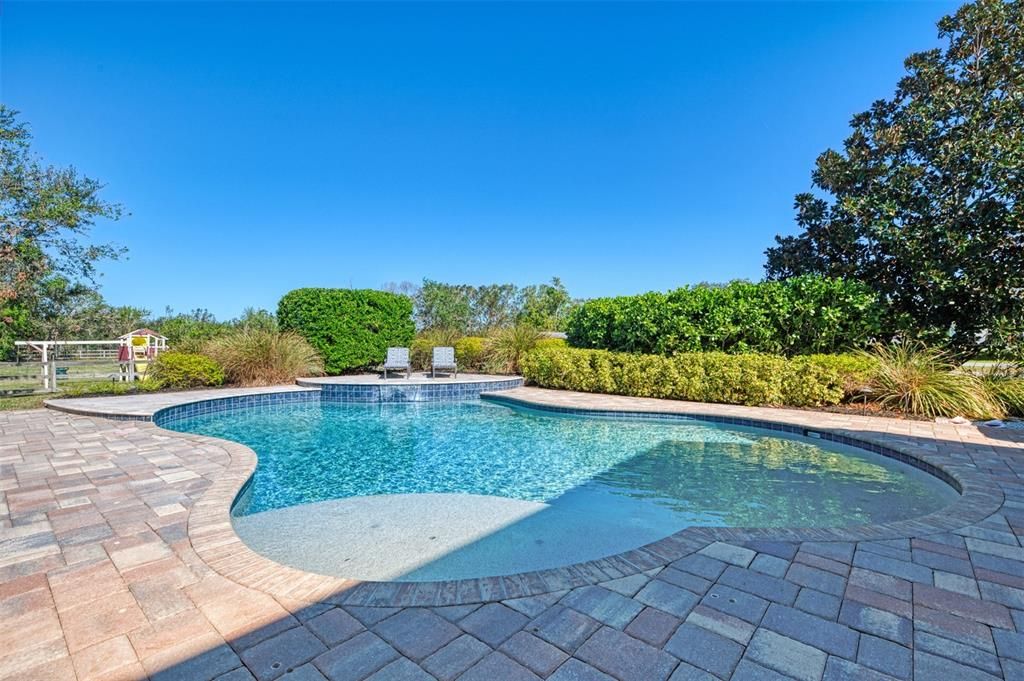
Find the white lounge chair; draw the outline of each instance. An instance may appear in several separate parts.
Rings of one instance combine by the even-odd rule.
[[[388,347],[386,357],[384,364],[384,378],[386,381],[388,370],[399,371],[404,370],[406,373],[406,379],[410,378],[411,364],[409,356],[409,349],[402,347]]]
[[[432,352],[431,375],[433,378],[437,369],[448,369],[452,370],[455,378],[457,378],[457,365],[455,357],[455,352],[453,347],[434,347]]]

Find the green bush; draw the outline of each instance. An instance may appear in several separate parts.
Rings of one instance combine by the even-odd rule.
[[[563,338],[547,337],[543,337],[538,340],[535,346],[537,348],[563,348],[568,347],[567,341]]]
[[[260,386],[291,383],[298,377],[321,375],[323,370],[323,363],[316,351],[305,339],[293,332],[282,332],[254,327],[242,329],[210,341],[205,348],[206,353],[222,366],[226,377],[231,383],[247,386]]]
[[[158,355],[151,365],[152,378],[164,386],[175,388],[191,388],[222,385],[225,378],[224,370],[215,360],[205,355],[200,354],[168,351]]]
[[[454,344],[456,359],[460,371],[482,371],[487,358],[487,338],[476,336],[467,336],[457,340]]]
[[[804,276],[781,281],[754,283],[738,281],[720,287],[702,286],[681,288],[667,293],[652,292],[639,295],[590,300],[571,310],[566,324],[569,346],[651,354],[673,355],[678,353],[719,351],[731,353],[756,352],[790,356],[803,354],[828,353],[865,346],[879,336],[881,327],[881,310],[874,293],[859,282]]]
[[[819,366],[836,371],[839,375],[846,400],[863,394],[864,389],[868,387],[877,368],[878,364],[877,360],[870,356],[862,353],[845,353],[843,354],[817,354],[806,356],[807,360]]]
[[[294,331],[303,337],[321,354],[327,374],[337,374],[366,368],[382,363],[388,346],[409,347],[416,330],[412,319],[412,302],[408,297],[381,291],[367,290],[306,288],[294,290],[285,295],[279,303],[277,317],[281,331]]]
[[[461,335],[455,330],[435,329],[420,332],[410,345],[410,361],[413,370],[429,370],[432,360],[432,348],[437,347],[456,347]]]
[[[839,403],[843,395],[840,375],[836,370],[804,357],[791,359],[768,354],[684,353],[669,357],[654,355],[552,347],[535,349],[523,358],[520,369],[524,377],[532,384],[547,388],[707,402],[752,405],[819,406]]]

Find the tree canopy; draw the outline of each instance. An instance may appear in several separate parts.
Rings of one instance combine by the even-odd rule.
[[[829,149],[819,156],[811,179],[819,194],[803,193],[796,196],[796,222],[803,231],[796,236],[776,237],[777,245],[767,251],[766,275],[774,280],[807,273],[858,279],[874,288],[891,310],[892,331],[948,345],[967,354],[1019,345],[1024,327],[1024,123],[1024,3],[1018,0],[979,0],[938,21],[939,37],[947,41],[946,47],[913,54],[905,61],[906,72],[891,99],[876,101],[868,111],[855,115],[842,151]]]
[[[88,295],[95,281],[96,263],[100,260],[119,257],[123,250],[112,245],[91,243],[88,237],[97,219],[118,220],[122,214],[122,206],[100,199],[101,183],[79,174],[74,168],[60,168],[44,164],[31,150],[31,134],[14,110],[0,103],[0,352],[8,352],[14,338],[32,333],[61,334],[68,326],[56,318],[72,311],[82,311],[97,302]]]

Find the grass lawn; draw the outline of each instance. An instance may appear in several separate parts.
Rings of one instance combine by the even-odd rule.
[[[0,397],[0,411],[14,410],[35,409],[43,407],[43,401],[57,395],[42,393],[29,395],[8,397]]]

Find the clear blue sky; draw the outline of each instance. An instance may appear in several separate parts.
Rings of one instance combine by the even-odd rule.
[[[957,5],[943,2],[802,3],[436,4],[7,2],[2,5],[1,101],[23,112],[47,161],[73,165],[106,183],[105,197],[123,203],[132,216],[96,232],[129,248],[130,260],[104,265],[103,292],[111,302],[153,309],[205,307],[224,318],[249,305],[274,309],[281,294],[300,286],[380,287],[384,282],[430,278],[452,282],[529,284],[560,275],[576,297],[620,294],[762,275],[763,252],[777,232],[793,232],[793,194],[809,189],[813,160],[825,148],[842,144],[850,116],[892,92],[908,53],[938,45],[934,23]]]

